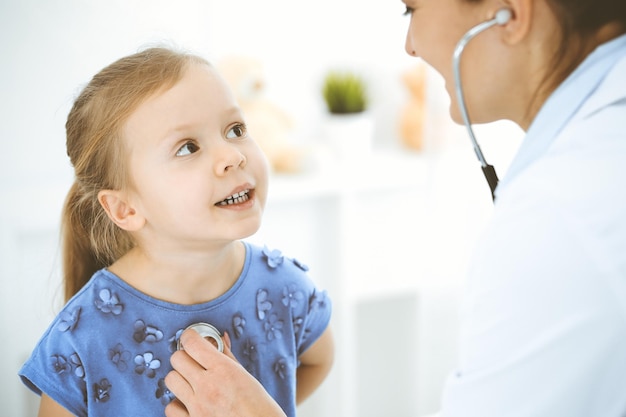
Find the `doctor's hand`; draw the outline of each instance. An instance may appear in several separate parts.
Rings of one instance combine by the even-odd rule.
[[[260,383],[239,364],[230,349],[230,340],[227,334],[224,335],[224,353],[219,352],[217,348],[194,330],[186,330],[180,337],[185,349],[174,352],[170,359],[173,369],[164,379],[168,388],[177,398],[165,408],[166,417],[286,417],[278,404],[273,400]]]

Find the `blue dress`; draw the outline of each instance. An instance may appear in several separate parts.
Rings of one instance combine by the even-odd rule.
[[[326,292],[319,290],[306,273],[308,268],[296,260],[285,257],[279,252],[246,243],[246,257],[242,273],[232,288],[215,300],[197,305],[179,305],[155,299],[140,292],[106,269],[96,272],[87,284],[68,302],[49,327],[18,374],[24,383],[37,394],[45,393],[77,416],[163,416],[165,407],[174,397],[164,383],[164,378],[171,369],[169,358],[175,350],[179,336],[186,327],[197,322],[209,322],[222,333],[226,330],[231,337],[232,351],[242,365],[258,379],[289,416],[295,416],[296,370],[299,364],[298,357],[324,332],[330,320],[331,304]]]

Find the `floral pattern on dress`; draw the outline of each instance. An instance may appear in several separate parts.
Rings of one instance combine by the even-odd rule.
[[[152,343],[158,342],[163,339],[163,332],[156,327],[152,325],[146,325],[143,320],[140,319],[135,322],[134,327],[134,332],[133,337],[136,342],[139,343],[145,342]]]
[[[266,259],[267,263],[270,268],[276,268],[283,263],[284,257],[281,251],[275,249],[271,250],[265,245],[262,252]]]
[[[136,355],[134,359],[135,367],[135,372],[140,375],[145,374],[149,378],[154,378],[156,374],[156,370],[160,368],[161,362],[159,359],[155,358],[153,352],[145,352],[144,354],[140,354]]]
[[[157,384],[157,389],[154,395],[156,398],[161,400],[161,404],[165,406],[172,402],[176,397],[165,384],[165,378],[160,378]]]
[[[71,312],[67,310],[63,311],[59,314],[59,322],[57,328],[60,332],[70,331],[74,330],[74,329],[78,323],[81,311],[80,307],[79,307]]]
[[[275,339],[282,339],[282,330],[284,325],[284,321],[279,319],[276,314],[271,314],[268,319],[268,320],[263,323],[263,328],[266,333],[267,340],[271,341]]]
[[[325,309],[327,306],[327,294],[325,290],[321,292],[314,290],[314,291],[310,298],[309,303],[309,312],[313,312],[321,309]]]
[[[63,355],[55,354],[51,356],[51,365],[53,370],[56,374],[60,374],[71,371],[71,365]]]
[[[256,297],[257,315],[260,320],[264,320],[267,312],[271,309],[273,305],[269,298],[269,292],[265,289],[259,289],[257,292]]]
[[[301,304],[305,297],[303,292],[299,290],[295,284],[291,284],[283,288],[282,297],[282,302],[284,306],[294,309],[298,307]]]
[[[292,323],[293,323],[294,333],[297,334],[299,333],[304,323],[304,319],[301,317],[294,317]]]
[[[289,367],[286,359],[284,358],[280,358],[273,364],[273,369],[275,373],[279,378],[284,380],[289,372]]]
[[[111,361],[116,367],[120,371],[124,372],[129,368],[127,363],[131,358],[131,354],[128,350],[124,350],[123,344],[119,343],[116,346],[108,351],[108,356]]]
[[[309,271],[309,267],[305,264],[294,258],[293,260],[292,258],[293,263],[299,268],[305,272],[307,272]]]
[[[110,398],[110,390],[112,386],[107,378],[103,378],[97,383],[93,384],[95,401],[98,402],[107,402]]]
[[[238,339],[243,336],[246,325],[246,321],[242,314],[238,313],[233,316],[232,322],[232,326],[235,337]]]
[[[180,327],[173,336],[168,339],[168,349],[170,353],[172,353],[176,351],[178,347],[178,342],[182,333],[183,333],[184,329]]]
[[[54,374],[57,382],[83,393],[80,398],[90,410],[105,410],[137,393],[147,394],[152,407],[167,406],[175,397],[165,383],[165,376],[170,368],[168,353],[175,352],[184,327],[177,327],[199,321],[206,321],[232,333],[233,351],[244,368],[264,384],[269,384],[289,390],[286,384],[293,383],[298,362],[297,355],[304,340],[317,329],[318,316],[310,320],[309,315],[328,303],[325,292],[315,290],[307,280],[299,281],[303,275],[297,268],[306,272],[309,268],[298,260],[283,256],[282,252],[264,247],[261,253],[255,251],[250,276],[260,270],[260,279],[246,288],[246,299],[238,298],[231,310],[219,308],[190,314],[174,320],[135,306],[126,290],[109,282],[99,283],[94,292],[85,292],[81,304],[68,305],[60,314],[55,326],[55,334],[63,338],[78,338],[89,341],[86,345],[81,342],[75,346],[85,346],[92,351],[83,351],[76,347],[71,350],[49,351],[46,374]],[[85,320],[93,318],[95,314],[103,325],[102,329]],[[120,333],[102,344],[101,339],[104,330],[107,334]],[[95,368],[83,366],[82,359],[87,366],[93,360],[97,361]],[[124,388],[129,380],[134,383],[130,389]],[[306,328],[309,322],[312,329]]]
[[[123,305],[120,301],[116,294],[115,294],[109,289],[106,288],[99,291],[98,298],[94,302],[97,308],[102,312],[106,314],[110,314],[117,315],[121,314],[123,310]]]
[[[243,348],[243,354],[245,358],[251,362],[256,362],[258,359],[258,351],[256,343],[253,339],[247,339],[244,341]]]
[[[157,385],[157,389],[155,393],[155,397],[160,400],[162,405],[165,406],[169,404],[175,398],[174,394],[170,392],[165,383],[164,378],[159,378]]]
[[[84,379],[85,375],[85,371],[81,360],[77,353],[73,353],[70,357],[70,363],[74,370],[74,374],[78,377],[82,379]]]

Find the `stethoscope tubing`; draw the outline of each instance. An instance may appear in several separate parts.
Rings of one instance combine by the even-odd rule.
[[[480,33],[491,27],[498,24],[498,19],[493,19],[479,24],[469,30],[456,45],[453,55],[453,72],[455,83],[455,91],[461,116],[465,125],[476,155],[481,165],[484,174],[492,193],[492,198],[495,199],[495,189],[498,183],[498,178],[494,168],[488,164],[480,147],[474,133],[469,116],[463,90],[460,65],[462,53],[470,40]]]

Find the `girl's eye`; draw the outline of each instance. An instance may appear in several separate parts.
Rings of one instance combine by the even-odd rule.
[[[192,154],[198,151],[200,149],[199,148],[194,142],[190,141],[188,142],[187,142],[176,152],[176,156],[184,156]]]
[[[237,124],[232,127],[226,132],[226,138],[229,139],[235,139],[243,137],[245,137],[247,132],[246,127],[244,124]]]
[[[405,16],[412,15],[415,9],[411,7],[407,6],[406,5],[406,9],[404,13],[402,14]]]

